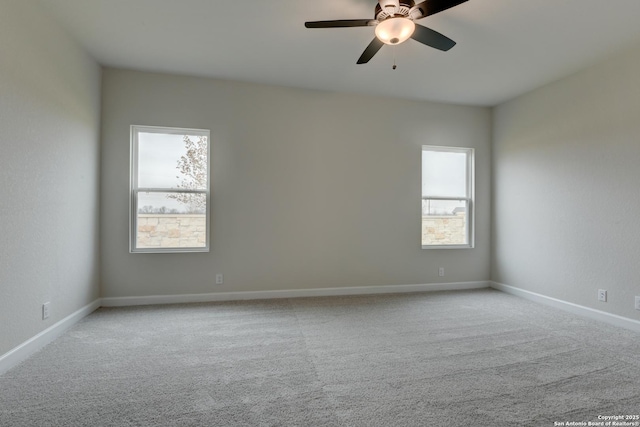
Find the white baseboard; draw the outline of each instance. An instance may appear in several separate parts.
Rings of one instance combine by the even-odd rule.
[[[486,281],[477,281],[473,282],[442,283],[430,284],[376,286],[352,287],[324,288],[289,290],[255,291],[173,295],[138,296],[132,297],[102,297],[102,307],[113,307],[143,305],[168,304],[224,301],[270,299],[328,296],[379,294],[400,293],[434,291],[461,290],[487,288],[491,285]]]
[[[46,329],[3,355],[0,356],[0,375],[2,374],[34,354],[45,346],[53,341],[65,332],[69,328],[101,306],[101,300],[98,299],[85,306]]]
[[[607,323],[616,326],[640,332],[640,321],[620,316],[583,306],[543,295],[511,286],[496,282],[489,282],[491,288],[498,290],[529,300],[566,311],[571,313]]]

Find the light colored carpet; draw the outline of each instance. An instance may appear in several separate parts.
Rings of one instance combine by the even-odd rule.
[[[36,355],[0,377],[0,425],[5,426],[533,426],[553,426],[555,421],[595,421],[599,415],[640,414],[640,334],[567,314],[492,290],[475,291],[297,299],[99,309]]]

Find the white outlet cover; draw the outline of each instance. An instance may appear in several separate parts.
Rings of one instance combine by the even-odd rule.
[[[635,296],[635,308],[636,310],[640,310],[640,296]]]
[[[49,318],[50,316],[50,302],[49,302],[42,304],[42,318],[43,320]]]
[[[598,300],[604,302],[608,301],[607,300],[607,291],[605,290],[599,289],[598,292]]]

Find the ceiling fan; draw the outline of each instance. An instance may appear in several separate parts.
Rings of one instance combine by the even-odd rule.
[[[397,45],[411,38],[428,46],[444,51],[451,49],[457,43],[438,32],[418,24],[413,21],[435,14],[463,3],[469,0],[426,0],[416,5],[414,0],[379,0],[375,8],[374,19],[354,19],[305,22],[305,28],[330,28],[375,26],[375,37],[365,50],[356,63],[361,64],[367,63],[381,48],[384,44]]]

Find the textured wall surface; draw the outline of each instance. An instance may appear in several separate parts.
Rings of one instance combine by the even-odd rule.
[[[461,214],[446,216],[422,216],[422,245],[436,245],[465,244],[466,230],[466,214]]]
[[[103,296],[107,297],[378,285],[439,283],[438,266],[446,267],[448,282],[485,280],[489,279],[490,109],[284,88],[217,80],[107,69],[103,71],[102,158],[102,262]],[[132,254],[128,252],[130,128],[133,124],[211,129],[212,154],[211,252],[186,254]],[[425,144],[474,147],[476,151],[477,232],[475,249],[441,250],[421,250],[421,146]],[[225,274],[225,285],[215,286],[215,273]]]
[[[137,229],[137,248],[155,248],[206,247],[206,215],[191,215],[151,214],[138,214]]]
[[[43,11],[39,3],[32,0],[2,0],[0,4],[0,241],[0,356],[99,297],[98,226],[100,83],[100,69]],[[51,301],[51,318],[42,321],[41,303]]]
[[[492,278],[499,282],[592,308],[639,320],[640,311],[634,310],[634,295],[640,295],[640,200],[638,187],[640,179],[640,45],[581,72],[522,96],[496,108],[494,118],[493,174],[494,228],[492,263]],[[609,290],[609,300],[606,304],[597,301],[597,289]]]

